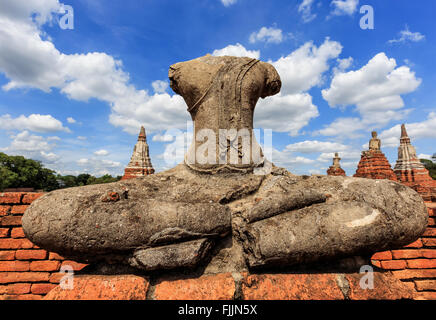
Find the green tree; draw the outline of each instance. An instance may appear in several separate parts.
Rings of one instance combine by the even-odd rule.
[[[55,172],[49,169],[43,167],[39,161],[28,159],[22,156],[10,156],[4,153],[0,153],[0,189],[2,190],[6,188],[33,188],[38,190],[41,189],[45,191],[50,191],[58,188],[59,186]]]
[[[433,162],[433,161],[425,159],[420,159],[421,163],[423,163],[427,170],[428,170],[431,177],[436,180],[436,163]],[[433,158],[435,158],[434,156],[433,154]]]

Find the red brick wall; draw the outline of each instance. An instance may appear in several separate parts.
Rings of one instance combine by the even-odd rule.
[[[432,299],[436,300],[436,202],[426,202],[429,214],[429,222],[428,227],[422,237],[416,241],[402,249],[376,253],[372,258],[372,264],[377,267],[387,270],[391,270],[398,278],[413,289],[417,291],[417,296],[424,299]]]
[[[48,252],[39,248],[28,240],[25,236],[21,227],[21,218],[24,212],[31,203],[43,194],[41,193],[12,192],[10,193],[0,193],[0,300],[7,299],[40,299],[46,295],[60,280],[65,274],[59,273],[61,266],[65,265],[69,265],[76,271],[82,269],[85,265],[70,261],[65,260],[57,254]]]

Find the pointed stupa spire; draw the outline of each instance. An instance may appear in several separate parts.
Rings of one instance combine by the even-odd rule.
[[[401,127],[401,131],[400,144],[410,144],[410,139],[407,133],[405,124],[402,124]]]
[[[147,175],[154,173],[154,168],[152,167],[151,160],[149,154],[149,147],[147,143],[145,129],[142,125],[138,136],[138,140],[134,148],[132,156],[130,161],[128,165],[125,169],[125,173],[122,179],[127,179],[134,178]]]

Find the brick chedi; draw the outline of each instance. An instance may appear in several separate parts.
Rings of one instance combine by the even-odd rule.
[[[335,157],[333,159],[333,164],[329,168],[327,171],[327,175],[332,176],[346,176],[346,175],[345,171],[341,168],[340,163],[341,158],[340,158],[338,153],[335,153]]]
[[[134,178],[149,175],[154,173],[154,168],[152,167],[151,160],[149,154],[149,147],[146,138],[145,129],[142,125],[138,139],[138,140],[134,148],[132,156],[130,161],[128,165],[125,169],[125,172],[122,180]]]
[[[398,149],[398,159],[394,168],[394,171],[399,181],[404,184],[412,188],[423,196],[436,195],[436,181],[431,178],[427,170],[417,157],[415,148],[411,144],[410,138],[408,136],[404,123],[401,127],[401,132],[400,145]]]
[[[377,134],[374,130],[372,133],[372,138],[369,142],[369,150],[362,152],[361,159],[354,177],[358,177],[376,179],[387,179],[397,181],[397,177],[392,169],[390,164],[385,156],[381,150],[381,141],[377,138]]]

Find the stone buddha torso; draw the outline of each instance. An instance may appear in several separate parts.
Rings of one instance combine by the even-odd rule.
[[[279,93],[281,86],[280,77],[272,65],[255,59],[232,57],[215,57],[208,55],[191,61],[174,64],[170,67],[169,74],[172,89],[183,97],[194,122],[194,135],[192,144],[185,157],[185,164],[195,170],[215,172],[225,169],[233,171],[248,171],[263,163],[263,155],[259,145],[253,135],[253,117],[255,106],[259,98],[263,98]]]

